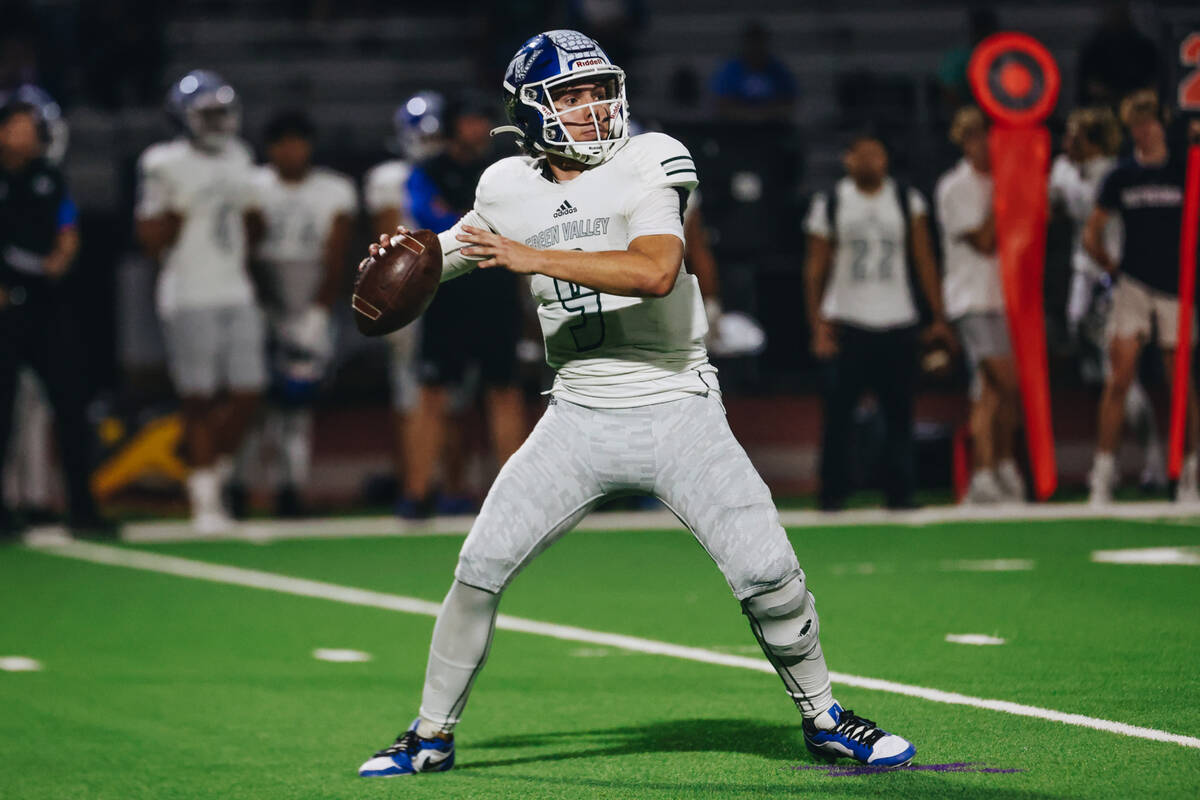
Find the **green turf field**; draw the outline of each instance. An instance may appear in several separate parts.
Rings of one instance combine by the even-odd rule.
[[[916,742],[918,769],[865,775],[829,774],[804,752],[796,714],[774,674],[501,630],[458,732],[458,767],[446,774],[367,782],[354,776],[358,764],[402,730],[416,714],[432,617],[89,562],[16,546],[0,549],[0,655],[36,658],[42,671],[0,673],[0,798],[421,798],[1092,797],[1200,798],[1200,749],[1021,716],[834,684],[841,703]],[[1200,546],[1200,527],[1176,523],[1067,521],[795,530],[791,535],[820,607],[823,643],[832,671],[1045,708],[1195,737],[1200,735],[1200,566],[1141,566],[1091,563],[1090,553],[1101,549]],[[503,614],[750,656],[758,650],[718,571],[686,532],[572,533],[518,577],[502,603]],[[461,536],[246,542],[217,542],[123,548],[437,601],[447,588]],[[316,648],[349,648],[371,654],[366,663],[329,663],[312,658]],[[946,634],[986,634],[1007,640],[996,647],[947,643]],[[990,559],[1025,559],[1016,571],[964,570]]]

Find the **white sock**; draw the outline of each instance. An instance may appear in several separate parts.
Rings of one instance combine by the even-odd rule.
[[[1094,457],[1093,470],[1097,472],[1102,472],[1112,475],[1115,471],[1116,466],[1115,459],[1115,455],[1112,453],[1097,451]]]
[[[490,648],[500,596],[495,594],[455,581],[446,597],[437,619],[432,637],[418,725],[418,734],[427,738],[425,731],[450,733],[458,723],[475,678],[485,662]]]
[[[426,739],[430,739],[444,735],[449,735],[450,731],[443,726],[425,719],[426,718],[420,716],[416,730],[419,737]]]
[[[284,411],[282,421],[281,460],[284,470],[284,483],[300,489],[308,485],[312,448],[312,434],[313,418],[311,410],[307,409]]]
[[[203,514],[220,513],[220,483],[216,470],[210,467],[194,469],[188,477],[187,484],[188,494],[193,516],[197,516]]]
[[[813,725],[818,729],[827,730],[831,730],[836,727],[837,723],[830,712],[833,703],[831,702],[829,707],[822,710],[822,712],[816,716],[810,718]]]

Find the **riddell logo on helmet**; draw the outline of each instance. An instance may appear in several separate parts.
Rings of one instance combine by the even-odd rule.
[[[606,63],[603,58],[595,57],[587,58],[575,61],[571,65],[572,70],[584,67],[603,65]]]

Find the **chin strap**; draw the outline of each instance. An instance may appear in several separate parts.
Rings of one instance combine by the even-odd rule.
[[[490,131],[490,135],[494,137],[501,134],[510,133],[514,134],[520,137],[524,136],[523,131],[518,127],[511,125],[506,125],[495,128]]]

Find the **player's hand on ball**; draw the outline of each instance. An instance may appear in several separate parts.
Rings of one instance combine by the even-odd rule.
[[[540,251],[486,230],[464,225],[456,239],[471,245],[462,249],[462,254],[475,258],[482,258],[477,267],[482,268],[502,267],[519,274],[530,274],[538,271],[538,262]]]
[[[360,262],[351,301],[356,325],[361,332],[370,336],[385,335],[407,325],[421,315],[432,301],[441,278],[442,254],[437,234],[427,230],[410,231],[400,226],[395,236],[381,234],[376,242],[370,243],[368,256]]]

